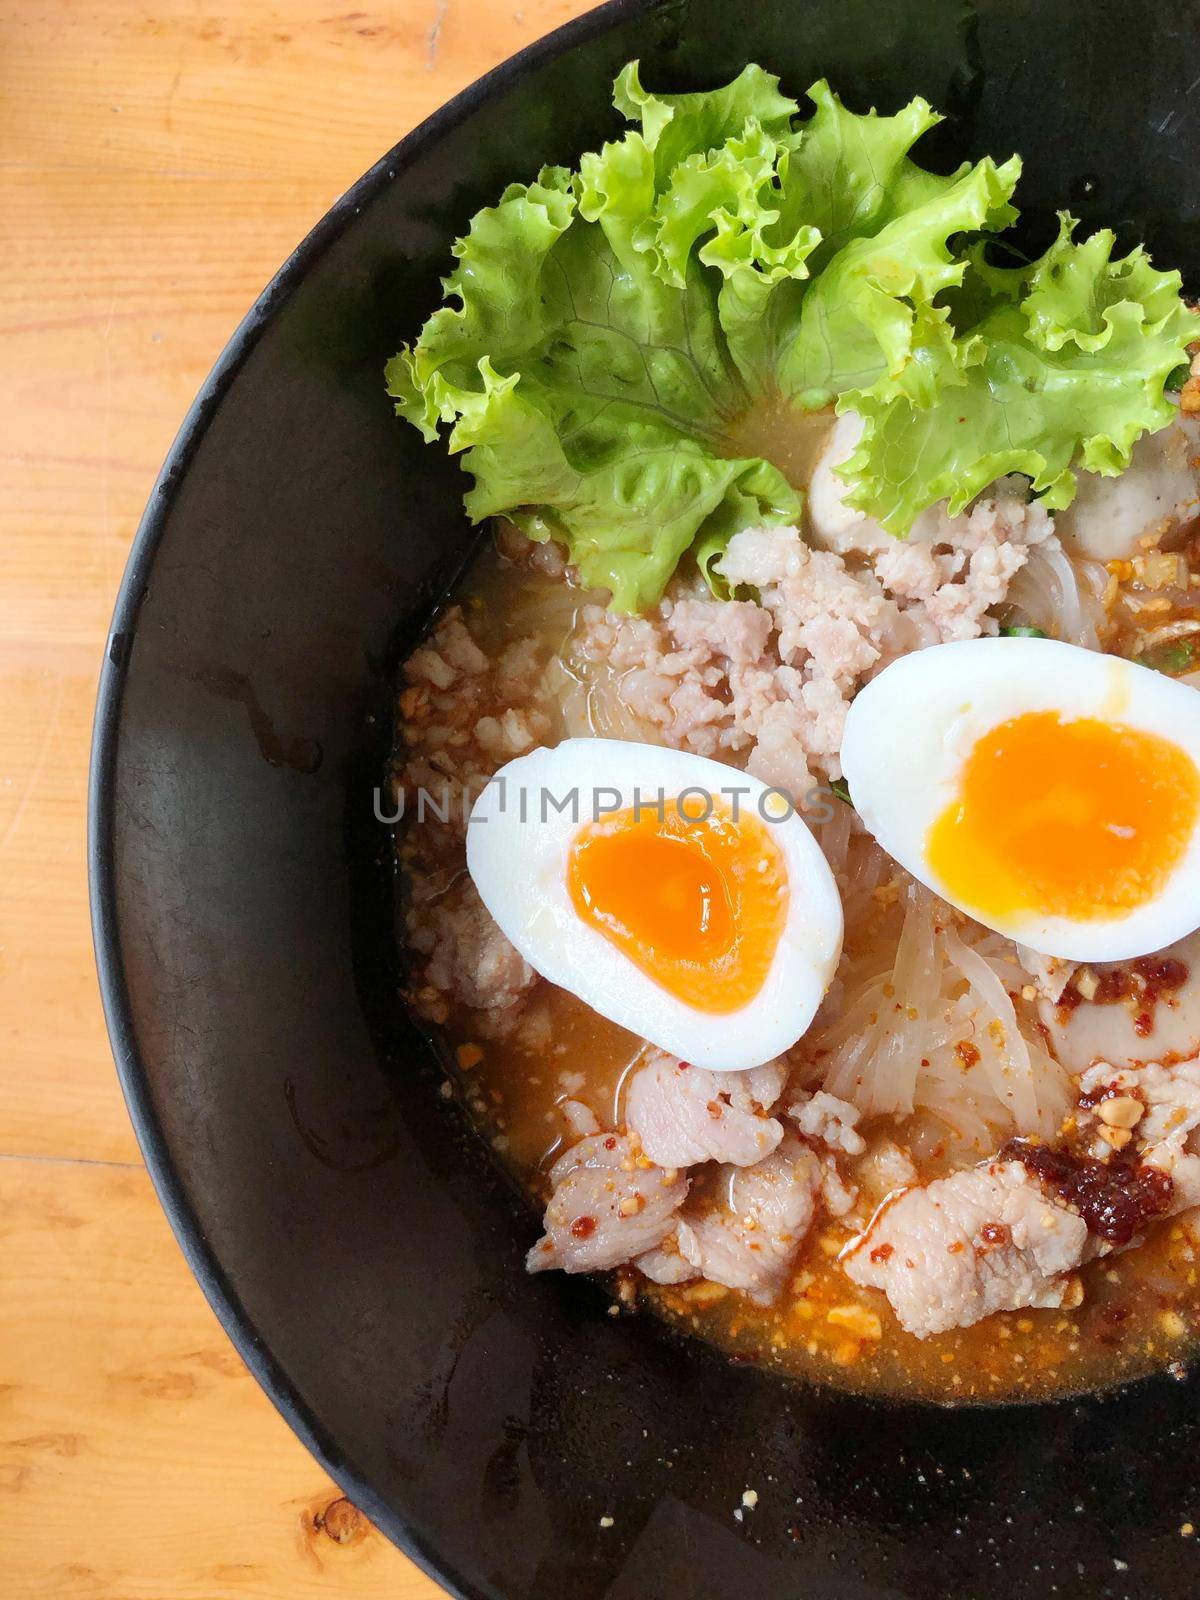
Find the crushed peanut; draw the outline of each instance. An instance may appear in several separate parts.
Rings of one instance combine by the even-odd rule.
[[[1098,1118],[1112,1128],[1133,1129],[1141,1119],[1145,1110],[1144,1102],[1134,1096],[1130,1095],[1103,1100],[1096,1107]]]
[[[703,1306],[714,1304],[728,1296],[729,1291],[725,1286],[705,1280],[689,1286],[684,1292],[689,1302],[695,1305]]]
[[[827,1321],[832,1325],[844,1328],[862,1340],[877,1341],[882,1338],[882,1323],[878,1314],[859,1304],[851,1303],[833,1307],[827,1314]]]
[[[1099,989],[1099,980],[1092,968],[1084,966],[1080,968],[1074,976],[1074,986],[1085,1001],[1093,1001]]]
[[[1102,1126],[1099,1131],[1099,1137],[1115,1150],[1122,1150],[1131,1142],[1133,1135],[1131,1128]]]

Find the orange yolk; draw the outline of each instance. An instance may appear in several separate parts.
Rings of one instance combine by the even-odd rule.
[[[722,1015],[740,1009],[758,993],[769,971],[787,915],[788,890],[785,860],[764,823],[744,813],[737,818],[715,806],[708,820],[696,817],[700,802],[685,802],[682,815],[673,800],[658,810],[645,805],[584,826],[574,839],[568,861],[568,889],[578,915],[599,931],[638,968],[678,1000],[700,1011]]]
[[[1193,760],[1171,740],[1127,726],[1088,718],[1064,720],[1055,712],[1025,713],[990,730],[973,748],[963,768],[958,795],[932,826],[926,836],[926,858],[950,897],[990,920],[1030,914],[1084,921],[1122,917],[1158,895],[1185,853],[1200,815],[1200,775]]]

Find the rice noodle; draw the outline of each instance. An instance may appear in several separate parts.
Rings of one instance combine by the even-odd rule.
[[[814,829],[831,869],[839,880],[839,886],[849,873],[849,851],[855,814],[849,805],[840,804],[835,807],[829,821]]]
[[[608,666],[582,662],[565,653],[550,661],[544,681],[545,692],[561,709],[563,737],[593,737],[619,739],[646,744],[662,744],[661,732],[634,714],[619,691],[619,679]]]
[[[1068,1105],[1068,1083],[1064,1071],[1043,1046],[1034,1017],[1024,1018],[1011,997],[1030,981],[1012,942],[959,915],[916,881],[906,878],[897,904],[887,909],[874,894],[886,857],[870,840],[849,869],[850,892],[860,880],[871,879],[877,932],[864,949],[847,948],[828,1000],[803,1046],[803,1079],[851,1101],[867,1115],[930,1115],[962,1150],[988,1154],[1008,1132],[1053,1133]],[[820,834],[823,844],[841,848],[841,857],[830,857],[845,894],[849,853],[859,840],[837,817]],[[860,909],[855,924],[861,929],[870,915]]]
[[[1020,1030],[1014,1005],[998,975],[979,951],[968,948],[951,928],[943,932],[944,946],[951,962],[962,974],[980,999],[981,1008],[991,1012],[990,1024],[984,1031],[984,1038],[976,1041],[997,1099],[1011,1101],[1014,1122],[1018,1127],[1033,1129],[1040,1127],[1039,1109],[1028,1048]]]
[[[831,1036],[836,1042],[828,1060],[825,1083],[830,1092],[859,1105],[866,1114],[912,1114],[923,1039],[918,1039],[912,1023],[931,1017],[940,985],[933,945],[929,898],[914,882],[908,888],[906,909],[892,967],[884,979],[876,978],[856,995],[847,986],[842,1017]]]
[[[837,881],[847,926],[853,926],[866,917],[871,910],[876,890],[896,871],[894,864],[866,832],[857,813],[852,807],[826,794],[827,801],[834,809],[829,821],[813,823],[812,830],[822,848]]]
[[[1052,536],[1029,549],[1027,562],[1011,582],[1007,598],[1031,623],[1047,634],[1089,649],[1097,650],[1101,647],[1099,630],[1105,615],[1101,598],[1107,579],[1106,569],[1099,563],[1068,555],[1057,538]]]

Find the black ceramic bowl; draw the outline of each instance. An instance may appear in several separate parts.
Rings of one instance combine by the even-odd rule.
[[[571,25],[482,81],[398,146],[341,201],[283,269],[232,341],[185,423],[142,522],[118,604],[99,696],[92,784],[91,859],[99,966],[113,1045],[146,1159],[185,1252],[230,1334],[279,1408],[357,1504],[456,1594],[511,1600],[849,1600],[854,1597],[1192,1596],[1200,1583],[1200,1545],[1178,1531],[1200,1515],[1196,1381],[1150,1380],[1109,1398],[982,1411],[883,1405],[802,1389],[678,1339],[652,1319],[612,1320],[595,1285],[522,1272],[535,1221],[439,1095],[440,1069],[397,1005],[387,841],[370,804],[389,747],[388,686],[398,655],[469,542],[459,469],[391,417],[380,369],[435,303],[452,236],[507,182],[615,132],[608,86],[622,63],[639,55],[649,85],[708,87],[755,59],[777,70],[794,93],[826,73],[853,106],[893,106],[918,91],[952,115],[932,145],[937,159],[1021,150],[1027,161],[1020,199],[1036,213],[1067,201],[1090,222],[1113,221],[1200,281],[1200,55],[1193,0],[1186,0],[678,0],[620,0]],[[758,1491],[758,1507],[735,1519],[744,1488]]]

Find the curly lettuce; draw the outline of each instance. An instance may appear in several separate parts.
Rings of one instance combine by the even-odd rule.
[[[911,370],[899,384],[885,382],[855,396],[852,403],[867,421],[859,447],[843,468],[850,503],[869,511],[893,532],[903,534],[920,511],[943,498],[955,514],[998,476],[1024,473],[1049,510],[1065,507],[1074,498],[1077,468],[1114,476],[1128,467],[1133,444],[1142,433],[1166,426],[1177,413],[1164,391],[1197,324],[1180,297],[1180,275],[1155,271],[1141,248],[1113,261],[1113,235],[1107,230],[1074,244],[1075,220],[1063,212],[1058,239],[1040,259],[1021,269],[990,269],[977,246],[973,301],[961,327],[953,327],[954,312],[915,340]]]
[[[988,243],[1012,224],[1020,160],[970,162],[947,176],[925,170],[910,157],[913,145],[940,117],[920,98],[893,116],[849,112],[823,81],[808,91],[816,110],[806,120],[772,75],[753,65],[724,87],[707,93],[650,94],[632,62],[615,81],[614,104],[632,125],[624,137],[583,156],[576,171],[546,167],[532,183],[511,185],[456,243],[443,305],[386,370],[397,411],[432,441],[442,432],[474,481],[464,500],[472,520],[503,514],[534,539],[562,541],[587,584],[610,589],[616,609],[635,612],[655,603],[689,550],[705,571],[739,528],[799,518],[803,496],[774,464],[740,445],[755,410],[857,409],[866,420],[860,446],[842,469],[849,499],[902,535],[922,509],[944,498],[957,510],[1000,474],[1025,472],[1051,508],[1069,503],[1078,469],[1119,473],[1138,434],[1165,425],[1173,413],[1163,388],[1185,356],[1191,323],[1176,274],[1157,272],[1141,250],[1115,260],[1109,232],[1076,243],[1070,218],[1041,260],[1010,269],[993,266]]]

